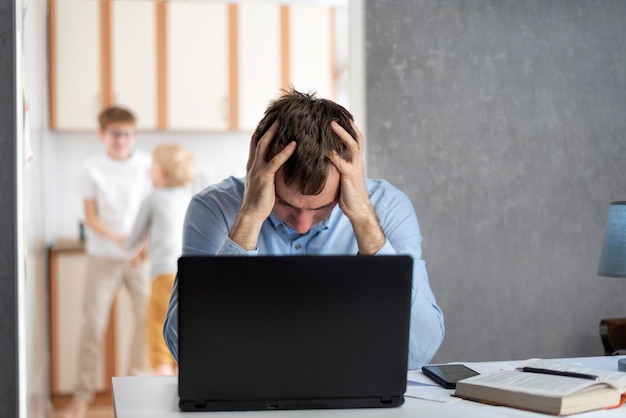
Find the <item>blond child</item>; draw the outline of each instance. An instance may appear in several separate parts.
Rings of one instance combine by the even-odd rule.
[[[143,201],[130,234],[125,240],[119,240],[128,249],[140,246],[144,237],[148,237],[148,251],[151,266],[152,286],[146,322],[148,351],[153,374],[162,375],[177,374],[177,365],[166,346],[163,337],[163,324],[177,269],[177,262],[182,250],[182,232],[185,212],[192,193],[189,186],[196,173],[195,157],[192,153],[177,144],[157,146],[152,153],[151,179],[154,189]]]
[[[98,136],[104,147],[104,153],[87,159],[83,165],[79,184],[83,201],[86,230],[86,248],[87,262],[84,301],[84,317],[79,345],[77,382],[73,398],[60,417],[83,418],[96,391],[97,377],[101,363],[103,335],[107,326],[112,302],[120,286],[125,285],[132,300],[135,328],[131,345],[129,374],[142,374],[149,368],[146,354],[145,333],[145,316],[150,286],[148,266],[136,252],[123,249],[116,242],[129,233],[142,201],[151,189],[149,174],[150,156],[134,149],[136,138],[136,118],[131,111],[118,107],[111,107],[102,111],[98,117],[99,127]]]

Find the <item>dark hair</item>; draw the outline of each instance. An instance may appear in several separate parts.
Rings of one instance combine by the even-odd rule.
[[[304,93],[292,89],[288,91],[282,90],[283,94],[277,99],[271,102],[252,136],[253,141],[258,142],[275,121],[279,121],[277,131],[268,148],[264,160],[269,161],[289,143],[294,140],[298,143],[293,155],[286,161],[281,170],[285,184],[289,186],[296,184],[300,193],[307,195],[314,195],[320,193],[324,188],[329,167],[333,163],[326,157],[329,151],[334,150],[347,161],[351,161],[351,156],[344,142],[332,129],[330,124],[333,120],[339,123],[352,137],[356,139],[356,134],[351,125],[352,115],[342,106],[330,100],[317,98],[314,93]]]
[[[110,125],[114,123],[126,123],[132,125],[136,125],[136,118],[134,114],[129,110],[124,108],[115,106],[112,106],[107,108],[100,112],[98,119],[99,125],[101,129],[106,129]]]

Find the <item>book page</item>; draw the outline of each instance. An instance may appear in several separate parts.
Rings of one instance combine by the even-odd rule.
[[[600,382],[606,383],[622,391],[626,390],[626,373],[624,372],[606,370],[584,367],[573,364],[566,363],[555,361],[539,359],[530,359],[522,365],[525,367],[531,367],[550,370],[554,370],[588,374],[598,376]]]
[[[504,371],[493,374],[475,376],[461,381],[456,385],[465,384],[472,384],[497,388],[518,392],[522,392],[560,397],[575,393],[594,386],[602,387],[606,387],[606,384],[595,381],[543,374],[527,373],[516,371]]]

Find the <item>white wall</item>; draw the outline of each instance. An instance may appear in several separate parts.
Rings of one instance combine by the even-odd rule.
[[[31,149],[36,156],[24,165],[20,193],[22,197],[21,222],[19,226],[23,233],[25,252],[24,280],[18,281],[23,294],[24,307],[20,314],[20,325],[23,329],[25,353],[20,351],[20,357],[25,357],[25,361],[20,360],[20,398],[25,405],[21,405],[20,416],[26,416],[30,418],[42,418],[48,416],[50,408],[49,391],[50,380],[49,371],[49,362],[47,270],[47,248],[44,233],[46,219],[43,195],[45,188],[50,186],[44,181],[46,163],[41,150],[49,145],[48,116],[47,47],[47,1],[25,0],[17,3],[16,17],[22,23],[22,30],[20,34],[21,48],[16,52],[21,59],[21,73],[17,75],[23,83],[25,101],[29,108],[25,112],[26,124],[18,123],[18,128],[25,127],[23,147],[25,155],[17,157],[23,161]]]
[[[51,242],[63,237],[78,237],[79,231],[78,225],[82,217],[82,200],[78,190],[78,180],[84,159],[95,154],[102,154],[104,151],[96,133],[57,133],[51,133],[51,145],[46,151],[46,194],[45,199],[46,215],[51,222],[46,222],[46,239]],[[199,134],[147,133],[139,132],[135,148],[149,153],[156,146],[163,143],[178,143],[195,153],[197,159],[199,172],[193,188],[197,191],[209,184],[217,182],[230,175],[243,176],[247,159],[250,133]]]

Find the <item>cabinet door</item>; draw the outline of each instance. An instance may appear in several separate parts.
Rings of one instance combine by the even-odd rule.
[[[130,109],[137,115],[137,125],[139,129],[155,129],[157,124],[156,67],[156,15],[154,2],[126,1],[114,1],[112,5],[111,30],[111,61],[112,75],[111,79],[113,103]]]
[[[168,69],[167,106],[168,128],[172,130],[224,130],[228,129],[228,14],[228,4],[210,4],[206,2],[169,2],[168,7],[168,22],[167,39]]]
[[[332,8],[323,5],[307,4],[294,4],[289,7],[290,13],[290,49],[289,53],[291,82],[298,91],[316,91],[319,97],[330,99],[334,99],[335,95],[334,87],[333,62],[333,29]]]
[[[60,250],[53,248],[50,253],[50,267],[51,351],[51,391],[54,396],[71,394],[75,391],[78,368],[79,344],[82,330],[84,294],[87,280],[86,273],[87,258],[82,249]],[[129,371],[129,357],[134,329],[134,316],[132,312],[132,302],[125,287],[121,286],[114,302],[114,307],[107,330],[104,336],[102,356],[97,372],[96,392],[105,392],[109,390],[112,376],[125,376]]]
[[[277,97],[280,92],[282,77],[281,69],[280,6],[273,4],[260,5],[244,3],[239,6],[238,37],[239,37],[238,58],[239,67],[238,72],[239,86],[237,99],[238,103],[239,115],[238,125],[240,130],[253,131],[262,117],[269,101]]]
[[[54,0],[50,2],[51,12],[51,74],[51,124],[54,129],[65,130],[85,130],[94,131],[97,127],[96,119],[99,111],[100,67],[99,20],[99,3],[95,1],[73,0]]]
[[[52,345],[51,349],[52,359],[52,394],[71,394],[75,390],[78,367],[79,342],[81,337],[83,310],[83,302],[86,277],[86,256],[81,252],[63,252],[50,255],[56,259],[52,264],[53,269],[56,263],[56,270],[51,272],[51,293],[54,298],[51,302],[53,325]],[[96,391],[103,391],[107,389],[105,377],[104,363],[102,361],[98,371]]]
[[[115,328],[116,352],[115,376],[124,376],[128,375],[132,372],[138,372],[130,370],[130,355],[132,346],[133,334],[135,330],[135,325],[134,316],[132,308],[132,300],[125,286],[121,286],[116,298],[115,309]]]

